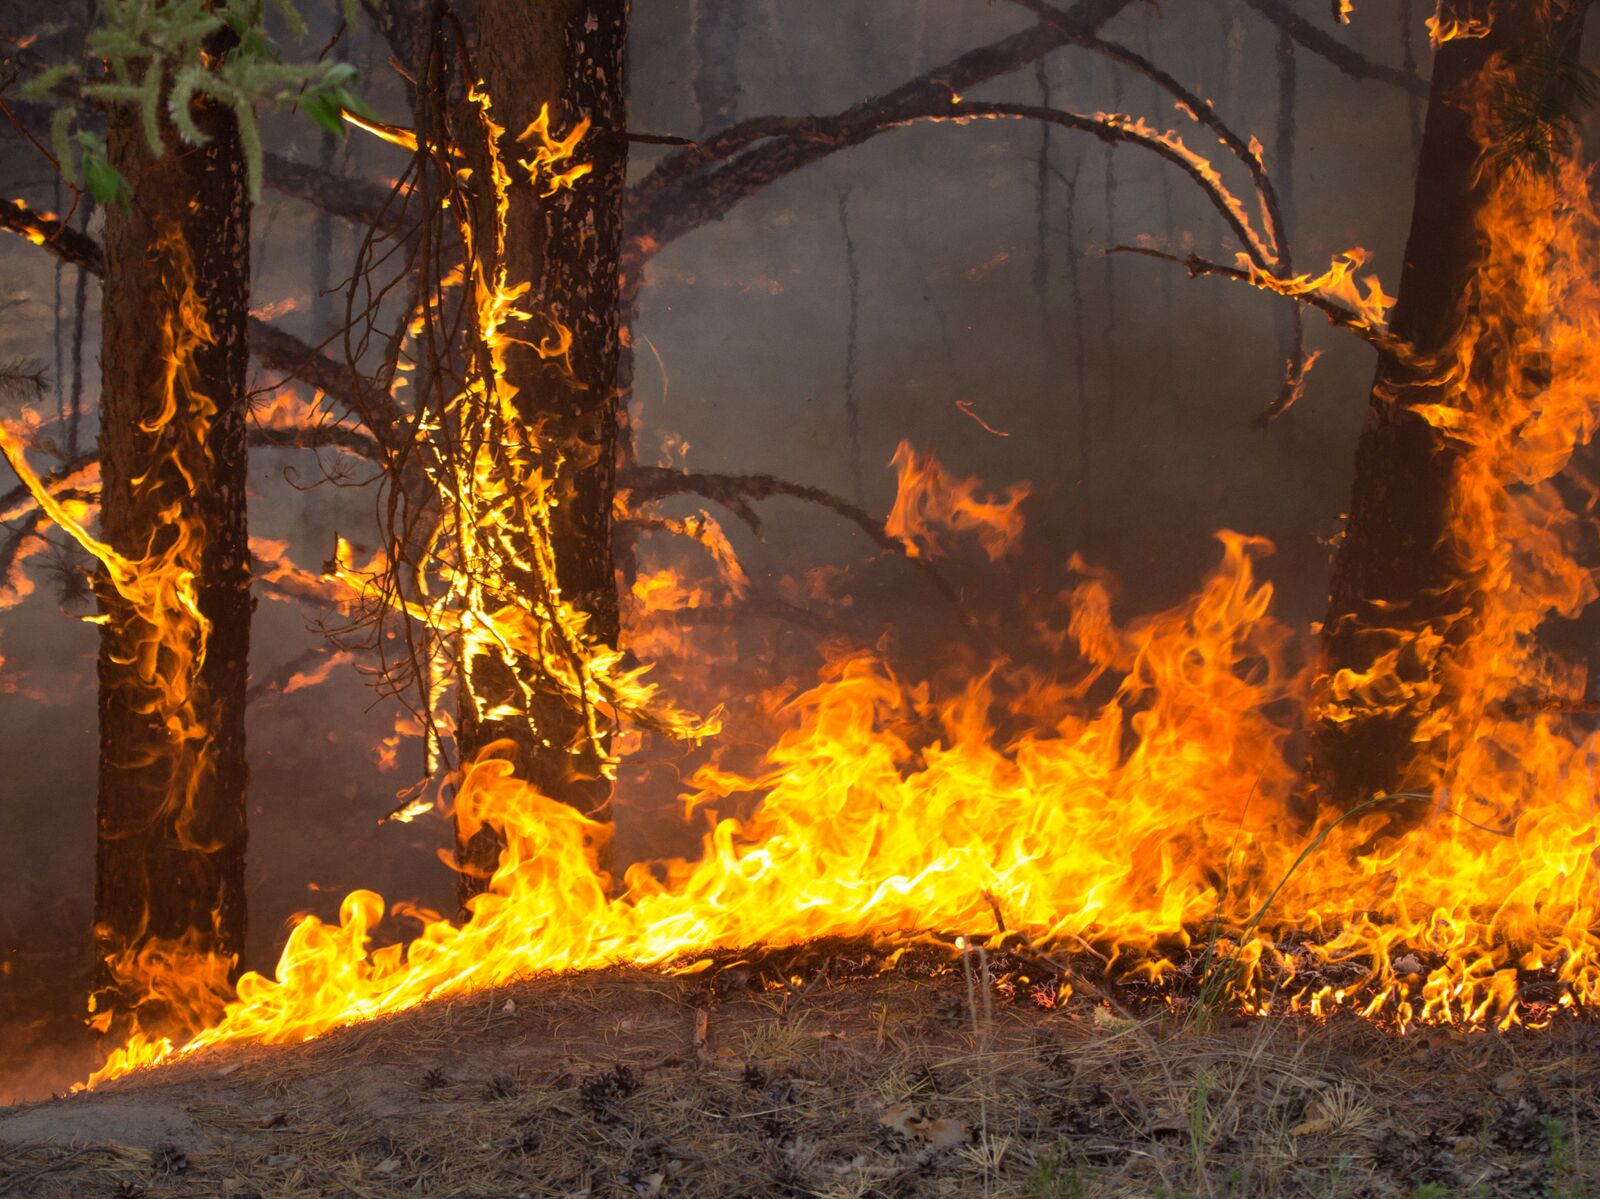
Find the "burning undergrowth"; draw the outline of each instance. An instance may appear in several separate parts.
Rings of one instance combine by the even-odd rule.
[[[273,978],[246,973],[224,1013],[197,1012],[177,1039],[142,1032],[110,1058],[98,1080],[228,1043],[293,1043],[437,1001],[459,1002],[536,974],[641,965],[692,978],[743,946],[773,951],[835,937],[904,949],[932,937],[957,941],[969,998],[1000,991],[1041,1010],[1087,994],[1103,1012],[1143,995],[1199,1026],[1234,1014],[1358,1012],[1387,1026],[1549,1024],[1554,1013],[1600,1002],[1593,738],[1583,727],[1583,672],[1540,648],[1541,625],[1579,612],[1597,595],[1593,569],[1576,557],[1591,518],[1569,476],[1572,456],[1596,431],[1600,298],[1591,275],[1599,224],[1576,166],[1554,177],[1519,175],[1497,189],[1485,215],[1486,256],[1448,353],[1405,363],[1427,381],[1429,401],[1406,414],[1434,432],[1452,469],[1448,555],[1457,580],[1437,610],[1362,629],[1365,662],[1327,663],[1273,613],[1262,540],[1223,532],[1220,565],[1187,600],[1142,618],[1119,613],[1108,581],[1074,560],[1057,602],[1033,620],[1027,654],[965,647],[961,669],[917,678],[880,649],[832,647],[816,679],[768,708],[777,732],[752,764],[711,759],[686,780],[685,808],[708,818],[699,856],[640,863],[614,878],[607,867],[610,827],[518,773],[516,746],[491,742],[460,773],[451,802],[459,845],[495,844],[463,921],[351,893],[334,924],[307,916],[292,928]],[[500,256],[511,179],[491,150],[494,219],[462,235],[493,252],[459,280],[481,354],[436,417],[457,436],[426,438],[431,504],[452,515],[456,544],[429,543],[427,567],[380,559],[358,566],[344,547],[330,567],[346,601],[425,628],[428,663],[464,670],[463,722],[516,735],[555,703],[580,792],[600,791],[617,766],[619,723],[703,739],[725,722],[684,712],[562,590],[553,531],[564,446],[525,421],[506,363],[533,325],[540,359],[563,360],[569,343],[523,307],[531,284],[508,278]],[[1000,559],[1018,543],[1026,488],[995,498],[903,447],[900,496],[880,542],[923,568],[959,535]],[[1301,733],[1377,720],[1410,722],[1408,789],[1345,801],[1303,787]],[[646,573],[634,593],[641,604],[695,608],[749,589],[727,537],[705,519],[687,530],[721,572],[713,588]],[[579,1090],[592,1116],[617,1115],[633,1085],[619,1072]],[[415,935],[374,948],[375,929],[397,913]],[[443,691],[428,684],[424,714],[443,728]],[[492,149],[501,137],[484,96],[473,96]],[[152,979],[169,996],[193,979]],[[474,692],[475,671],[498,682]]]
[[[421,926],[408,945],[370,946],[385,903],[369,891],[348,896],[337,925],[307,917],[291,931],[274,979],[246,974],[223,1018],[201,1029],[180,1052],[238,1040],[283,1042],[537,973],[629,964],[692,971],[708,952],[838,937],[911,942],[922,936],[1007,937],[1030,952],[1087,951],[1107,985],[1167,988],[1198,971],[1201,1000],[1255,1013],[1352,1008],[1382,1023],[1545,1024],[1556,1009],[1600,1000],[1592,737],[1579,726],[1582,675],[1540,649],[1537,630],[1548,616],[1578,612],[1595,593],[1592,572],[1571,554],[1582,520],[1555,483],[1594,430],[1592,314],[1600,314],[1585,254],[1597,226],[1575,170],[1558,181],[1529,176],[1502,188],[1487,219],[1495,232],[1452,359],[1418,366],[1437,378],[1423,418],[1449,440],[1457,476],[1451,552],[1460,560],[1460,605],[1440,620],[1372,630],[1371,667],[1324,669],[1271,613],[1272,587],[1257,573],[1264,542],[1224,532],[1221,565],[1191,598],[1151,617],[1119,618],[1107,582],[1081,566],[1034,637],[1056,656],[1051,669],[999,654],[951,677],[908,679],[879,651],[833,652],[815,683],[780,708],[782,731],[753,770],[701,766],[685,794],[689,812],[734,803],[745,814],[711,820],[699,858],[637,864],[616,880],[602,868],[610,830],[517,777],[510,756],[491,749],[465,772],[453,808],[462,835],[492,827],[504,851],[465,923],[409,911]],[[1418,790],[1341,805],[1305,800],[1294,735],[1310,721],[1329,725],[1414,712]],[[992,502],[904,452],[898,537],[920,556],[938,543],[912,526],[942,512],[948,529],[976,532],[986,553],[1004,552],[1023,492]],[[176,1047],[160,1038],[135,1038],[100,1077],[169,1057]],[[506,637],[538,622],[506,607],[493,616]]]

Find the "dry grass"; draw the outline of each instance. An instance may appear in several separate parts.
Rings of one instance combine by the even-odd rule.
[[[536,980],[337,1033],[304,1046],[223,1050],[83,1097],[0,1111],[0,1195],[96,1197],[677,1196],[913,1199],[917,1197],[1273,1196],[1346,1197],[1599,1196],[1600,1030],[1573,1020],[1542,1033],[1390,1035],[1355,1018],[1228,1021],[1201,1035],[1169,1015],[1131,1019],[1081,997],[1055,1010],[996,986],[973,956],[961,965],[839,980],[839,970],[811,968],[808,983],[772,988],[747,966],[676,979],[626,970]]]

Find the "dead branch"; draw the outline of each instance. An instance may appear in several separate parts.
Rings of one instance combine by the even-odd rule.
[[[762,524],[751,503],[779,496],[794,498],[828,508],[863,530],[882,549],[906,560],[923,572],[940,592],[960,608],[959,592],[928,561],[915,557],[901,541],[889,534],[881,521],[862,508],[824,489],[793,483],[771,475],[739,475],[705,472],[694,472],[636,465],[618,473],[618,487],[628,489],[632,501],[646,502],[680,494],[696,494],[728,508],[759,536]]]
[[[1261,276],[1236,267],[1232,267],[1193,255],[1181,256],[1146,247],[1119,245],[1105,250],[1107,254],[1125,253],[1150,257],[1182,266],[1193,277],[1212,276],[1232,280],[1321,312],[1333,326],[1354,333],[1378,348],[1392,352],[1403,351],[1405,344],[1403,340],[1382,329],[1375,328],[1356,312],[1322,295],[1312,292],[1284,292],[1263,283]]]
[[[314,450],[324,448],[335,448],[379,464],[384,461],[383,451],[376,441],[365,432],[331,423],[313,427],[282,428],[278,427],[252,427],[248,433],[248,444],[253,447]]]
[[[1287,0],[1244,0],[1249,6],[1303,47],[1326,60],[1341,72],[1356,79],[1382,82],[1415,96],[1427,97],[1430,83],[1414,72],[1373,62],[1295,12]]]
[[[0,493],[0,523],[18,520],[36,509],[31,493],[26,486],[20,484],[4,493]],[[88,453],[76,457],[43,476],[42,481],[48,490],[55,492],[73,478],[98,462],[98,453]]]
[[[783,118],[760,118],[738,124],[702,145],[668,157],[630,194],[623,269],[631,290],[638,288],[643,262],[665,245],[704,224],[720,219],[742,200],[783,177],[890,128],[991,79],[1005,75],[1070,42],[1070,32],[1094,33],[1133,0],[1079,0],[1063,15],[1068,25],[1042,24],[974,50],[917,77],[884,94],[859,103],[830,117],[812,119],[780,136],[772,131]],[[707,173],[700,172],[719,160],[724,165]]]
[[[1012,0],[1046,22],[1061,28],[1070,35],[1073,45],[1094,52],[1141,75],[1167,93],[1198,123],[1209,129],[1248,171],[1261,203],[1266,240],[1288,267],[1285,226],[1276,189],[1259,153],[1221,118],[1210,101],[1194,92],[1148,58],[1122,45],[1074,29],[1066,13],[1045,0]]]
[[[402,197],[383,185],[333,172],[279,155],[268,153],[263,157],[263,182],[277,192],[305,202],[327,213],[358,224],[368,225],[386,232],[397,233],[403,231],[407,224]]]
[[[321,391],[351,410],[361,410],[364,392],[368,408],[377,389],[370,381],[354,375],[351,369],[304,342],[258,317],[249,317],[247,335],[251,351],[264,366],[296,378]],[[51,215],[37,212],[21,201],[0,199],[0,227],[32,241],[63,260],[101,278],[105,268],[104,252],[97,241]],[[375,436],[382,437],[385,430],[374,429]]]
[[[310,647],[281,665],[275,670],[259,679],[252,679],[247,694],[249,701],[254,702],[265,696],[280,694],[286,690],[296,676],[308,674],[333,656],[350,653],[327,642]]]
[[[1237,199],[1209,174],[1200,160],[1146,125],[1115,114],[1082,114],[1034,105],[973,102],[963,102],[955,107],[947,104],[940,110],[903,118],[896,124],[907,125],[922,121],[936,123],[963,123],[976,119],[1018,119],[1039,121],[1085,132],[1109,144],[1128,144],[1142,146],[1185,172],[1198,185],[1258,266],[1269,273],[1278,258],[1265,237],[1253,228]]]
[[[17,565],[22,546],[31,538],[44,536],[40,528],[47,522],[43,510],[35,508],[32,512],[25,515],[18,526],[7,530],[8,534],[4,542],[0,544],[0,594],[10,589],[12,574]]]
[[[98,277],[104,273],[104,257],[100,246],[93,238],[75,229],[56,216],[31,209],[21,200],[0,200],[0,227],[41,245],[66,263],[77,266]]]

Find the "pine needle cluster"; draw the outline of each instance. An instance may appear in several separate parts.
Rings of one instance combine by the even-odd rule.
[[[229,108],[236,118],[252,200],[260,197],[263,155],[255,106],[297,103],[320,127],[337,134],[343,132],[342,111],[366,112],[353,91],[356,69],[343,62],[285,63],[279,46],[266,32],[266,0],[101,0],[98,22],[85,39],[83,61],[53,65],[33,79],[24,91],[32,98],[55,97],[59,104],[52,121],[52,141],[63,172],[86,185],[98,201],[128,207],[129,187],[107,160],[104,145],[94,133],[82,127],[83,104],[136,104],[149,145],[157,156],[165,151],[163,116],[185,143],[199,146],[210,140],[194,120],[193,103],[201,97]],[[308,30],[293,0],[272,0],[272,6],[293,38],[301,40]],[[352,23],[357,15],[357,0],[343,0],[345,22]],[[105,74],[91,74],[89,63],[105,65]]]

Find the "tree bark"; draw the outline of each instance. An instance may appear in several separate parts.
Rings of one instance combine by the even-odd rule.
[[[98,674],[100,743],[95,912],[98,971],[92,1003],[98,1027],[109,1030],[179,1031],[215,1014],[204,1010],[237,967],[245,936],[246,768],[244,718],[251,601],[246,509],[246,403],[249,201],[237,126],[225,107],[201,104],[195,116],[211,140],[200,148],[181,145],[169,128],[165,153],[154,156],[133,108],[121,105],[108,115],[109,159],[132,187],[131,212],[107,208],[101,396],[101,538],[134,567],[134,588],[166,588],[164,600],[137,602],[102,569],[96,586],[103,620]],[[193,993],[181,998],[159,978],[169,968],[193,980]],[[192,591],[174,576],[192,570]]]
[[[571,332],[570,370],[522,345],[509,349],[507,381],[517,389],[518,417],[561,453],[551,527],[561,596],[589,616],[589,633],[596,641],[615,646],[621,630],[614,569],[612,514],[619,429],[619,261],[627,151],[623,69],[629,0],[529,0],[483,5],[478,12],[478,67],[498,123],[507,129],[507,161],[515,157],[510,141],[550,105],[553,127],[564,132],[586,117],[592,123],[577,156],[594,167],[590,175],[549,197],[538,196],[525,176],[512,183],[504,256],[508,279],[533,283],[528,310],[559,322]],[[602,820],[609,819],[610,783],[579,715],[555,687],[541,687],[534,676],[535,710],[509,719],[480,720],[470,699],[463,703],[459,742],[464,763],[501,738],[514,743],[518,774],[549,796]],[[481,889],[501,850],[498,835],[486,827],[458,845],[463,899]],[[468,684],[486,709],[517,694],[503,664],[481,656],[465,665]],[[539,669],[531,660],[518,666],[532,677]]]
[[[1381,353],[1358,451],[1348,524],[1335,556],[1311,733],[1309,781],[1314,798],[1344,810],[1375,795],[1431,791],[1442,782],[1438,769],[1451,731],[1432,716],[1450,711],[1461,697],[1451,694],[1449,656],[1474,634],[1476,599],[1471,571],[1447,537],[1461,449],[1419,415],[1415,406],[1440,400],[1440,385],[1426,366],[1411,365],[1387,349]],[[1462,301],[1486,254],[1480,224],[1502,164],[1485,157],[1486,132],[1478,116],[1507,65],[1571,55],[1581,32],[1582,9],[1542,0],[1512,0],[1489,7],[1487,0],[1451,0],[1440,15],[1446,18],[1493,18],[1489,36],[1453,39],[1438,47],[1423,136],[1412,221],[1391,329],[1424,362],[1447,351],[1470,314]]]

